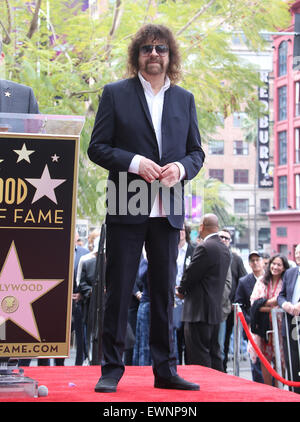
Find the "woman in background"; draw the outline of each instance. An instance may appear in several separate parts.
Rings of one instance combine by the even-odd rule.
[[[258,278],[256,282],[250,298],[251,306],[251,330],[253,334],[253,338],[265,357],[270,363],[274,363],[275,355],[272,338],[272,334],[266,332],[272,330],[271,310],[275,307],[278,307],[277,299],[282,287],[282,278],[285,271],[290,267],[287,259],[284,255],[276,254],[270,258],[269,262],[264,275]],[[282,371],[284,372],[284,357],[282,341],[281,328],[282,315],[278,314],[278,325]],[[262,373],[265,384],[272,385],[272,376],[266,368],[262,364]],[[252,345],[248,341],[248,350],[252,361],[255,362],[257,356]]]

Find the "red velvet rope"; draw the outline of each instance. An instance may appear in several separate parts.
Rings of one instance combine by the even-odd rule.
[[[296,382],[287,380],[280,376],[274,369],[270,364],[261,351],[255,342],[250,331],[247,323],[243,314],[241,310],[239,309],[237,313],[237,314],[240,319],[244,329],[248,338],[255,350],[255,351],[263,364],[273,377],[275,378],[282,383],[292,387],[300,387],[300,382]]]

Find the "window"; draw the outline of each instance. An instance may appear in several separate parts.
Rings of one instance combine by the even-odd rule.
[[[270,228],[260,228],[258,232],[258,243],[262,245],[266,243],[270,243],[271,239],[270,230]]]
[[[247,40],[245,35],[243,34],[245,33],[233,33],[232,38],[232,42],[234,45],[238,45],[245,44]]]
[[[295,116],[299,116],[300,114],[300,83],[298,80],[295,84]]]
[[[279,155],[278,162],[279,165],[283,165],[287,164],[287,132],[285,131],[283,131],[278,133],[278,151]]]
[[[218,112],[217,115],[217,126],[224,127],[224,115]]]
[[[224,141],[222,140],[210,140],[209,143],[208,147],[209,151],[209,154],[216,155],[223,155],[224,153]]]
[[[279,208],[282,209],[286,209],[287,207],[287,176],[280,176],[279,179]]]
[[[287,87],[285,86],[281,86],[283,87],[278,88],[278,119],[281,120],[285,120],[287,117]]]
[[[249,209],[249,200],[247,199],[234,199],[234,212],[237,213],[247,214]]]
[[[233,115],[233,126],[236,127],[242,127],[243,120],[245,116],[245,113],[239,113],[235,112]]]
[[[288,42],[284,41],[279,45],[278,52],[278,76],[282,76],[286,74],[287,72],[287,43]]]
[[[248,182],[248,170],[244,170],[240,169],[241,170],[234,170],[234,183],[237,184],[243,184],[243,183],[247,184]]]
[[[284,244],[279,244],[278,247],[279,253],[286,256],[287,257],[289,256],[288,245]]]
[[[222,169],[209,169],[209,177],[212,178],[219,180],[220,182],[224,182],[224,170]]]
[[[287,235],[287,228],[283,226],[280,226],[276,228],[276,233],[278,237],[286,237]]]
[[[295,162],[296,164],[300,163],[300,128],[296,128],[295,131]]]
[[[296,205],[296,209],[299,210],[300,210],[300,174],[296,174],[295,177],[295,185]]]
[[[240,141],[242,140],[236,140],[238,141],[234,141],[234,155],[248,155],[249,151],[249,146],[248,142]]]
[[[270,211],[270,200],[268,199],[260,199],[260,209],[261,213],[266,213],[266,212]]]

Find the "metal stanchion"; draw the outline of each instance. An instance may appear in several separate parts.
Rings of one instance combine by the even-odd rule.
[[[240,326],[240,321],[238,317],[238,312],[239,304],[233,304],[234,310],[234,346],[233,367],[233,372],[235,376],[239,376],[240,370],[240,365],[239,367],[240,359],[240,338],[241,340],[240,331],[241,333]]]
[[[273,344],[275,355],[275,364],[276,372],[282,377],[281,353],[280,350],[279,334],[278,325],[278,314],[283,313],[282,309],[272,309],[271,314],[272,319],[273,337]],[[282,389],[285,387],[282,383],[278,381],[278,388]]]

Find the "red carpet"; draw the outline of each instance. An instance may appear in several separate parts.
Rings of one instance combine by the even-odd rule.
[[[120,382],[116,393],[94,393],[94,387],[100,375],[100,366],[74,366],[54,367],[31,367],[25,368],[25,375],[36,380],[38,384],[47,386],[49,392],[47,397],[30,398],[18,398],[0,397],[0,402],[33,402],[37,403],[52,402],[96,402],[100,403],[141,402],[153,403],[158,402],[172,403],[181,402],[281,402],[300,402],[300,395],[284,390],[250,381],[200,366],[178,366],[178,373],[186,379],[200,384],[200,391],[183,391],[155,389],[153,385],[152,367],[127,367],[124,375]]]

